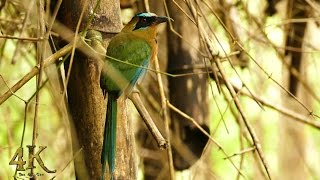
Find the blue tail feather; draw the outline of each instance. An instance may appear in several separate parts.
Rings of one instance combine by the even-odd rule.
[[[103,147],[101,156],[102,170],[102,180],[106,179],[105,178],[104,176],[106,169],[106,161],[108,161],[110,179],[113,179],[113,174],[115,167],[115,163],[116,143],[116,136],[117,116],[117,103],[118,93],[109,92],[108,94],[108,98],[107,109],[105,126],[104,133]]]

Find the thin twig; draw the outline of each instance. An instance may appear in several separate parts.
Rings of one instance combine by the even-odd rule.
[[[8,89],[9,89],[10,93],[25,103],[26,103],[28,102],[16,94],[14,93],[16,92],[11,91],[10,87],[9,86],[1,74],[0,75],[0,76],[3,81]]]
[[[167,106],[167,100],[165,94],[164,88],[161,75],[160,73],[157,73],[157,76],[160,94],[162,105],[163,114],[165,127],[165,132],[167,136],[167,143],[168,141],[167,152],[169,166],[170,178],[172,180],[176,179],[174,177],[174,173],[173,160],[171,144],[170,137],[169,117],[169,114]],[[156,71],[160,71],[159,61],[158,60],[157,56],[156,55],[154,62]]]
[[[23,128],[21,136],[20,148],[24,147],[23,146],[23,144],[25,133],[26,127],[27,117],[27,113],[29,105],[29,103],[25,102],[24,116],[23,123]],[[17,174],[17,170],[18,166],[16,166],[14,176],[15,178]],[[31,98],[30,99],[31,101]]]
[[[38,62],[40,65],[39,73],[38,75],[36,88],[38,92],[36,94],[36,102],[34,115],[33,126],[32,145],[34,147],[35,147],[37,139],[38,133],[38,115],[39,109],[40,95],[40,91],[42,80],[44,65],[44,58],[43,60],[44,52],[43,45],[45,42],[44,40],[37,42],[37,58]],[[43,0],[39,0],[37,4],[38,8],[38,15],[39,13],[38,23],[39,27],[38,32],[38,37],[42,37],[43,40],[43,38],[45,31],[45,24],[44,11],[44,7]],[[31,171],[32,178],[30,179],[36,179],[32,176],[34,176],[34,170],[32,167]],[[32,151],[31,153],[33,154],[34,152]],[[33,166],[33,160],[32,162],[32,166]]]
[[[21,22],[21,20],[15,19],[10,19],[3,17],[2,18],[1,16],[0,21],[2,21],[10,23],[20,24]]]
[[[253,147],[250,147],[250,148],[242,150],[242,151],[235,153],[234,154],[230,156],[224,157],[224,159],[228,159],[236,156],[242,155],[249,152],[253,151],[257,148]]]
[[[50,21],[48,26],[47,31],[45,35],[45,39],[48,40],[49,36],[52,32],[51,31],[52,28],[58,12],[60,8],[62,1],[63,0],[58,0],[56,3],[56,5],[52,14],[52,17],[48,18]]]
[[[43,40],[40,38],[26,37],[20,37],[9,35],[0,35],[0,40],[1,38],[6,39],[15,39],[19,40],[30,41],[35,42]]]
[[[75,55],[76,43],[78,42],[74,41],[73,44],[71,52],[71,55],[68,69],[66,79],[64,86],[65,87],[69,86],[68,85],[69,79],[71,74],[71,70],[73,65],[74,55]],[[85,1],[85,3],[83,7],[77,24],[75,34],[74,32],[74,37],[75,39],[78,35],[80,26],[84,15],[85,9],[87,9],[88,3],[88,1]],[[63,96],[65,96],[67,91],[66,87],[63,92]]]

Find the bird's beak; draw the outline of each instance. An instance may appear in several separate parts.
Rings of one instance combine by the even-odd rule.
[[[155,22],[154,20],[154,24],[158,24],[166,22],[170,20],[173,20],[169,17],[163,16],[157,16]]]

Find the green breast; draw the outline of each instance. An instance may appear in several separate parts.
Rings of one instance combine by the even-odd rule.
[[[141,75],[142,71],[141,67],[147,65],[151,57],[151,48],[149,44],[145,40],[137,38],[129,34],[124,33],[120,33],[111,40],[107,49],[107,56],[114,57],[117,61],[110,58],[106,58],[106,62],[107,61],[116,69],[121,73],[128,82],[128,86],[130,82],[135,81]],[[112,81],[105,73],[102,76],[107,91],[122,91],[117,85],[117,83]]]

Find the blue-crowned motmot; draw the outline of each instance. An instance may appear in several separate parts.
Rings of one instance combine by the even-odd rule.
[[[111,79],[103,70],[101,76],[101,86],[108,94],[108,98],[106,120],[104,134],[103,147],[101,155],[102,170],[103,172],[102,178],[103,180],[106,169],[106,161],[108,161],[109,171],[111,179],[113,179],[113,174],[115,167],[116,139],[117,109],[117,99],[123,92],[133,88],[139,78],[143,75],[151,60],[154,59],[157,54],[158,49],[156,39],[157,25],[161,23],[166,22],[169,18],[162,16],[158,16],[152,13],[139,13],[133,17],[131,21],[121,30],[121,32],[113,37],[108,45],[105,62],[112,66],[123,76],[127,82],[124,88],[120,88],[118,84]]]

